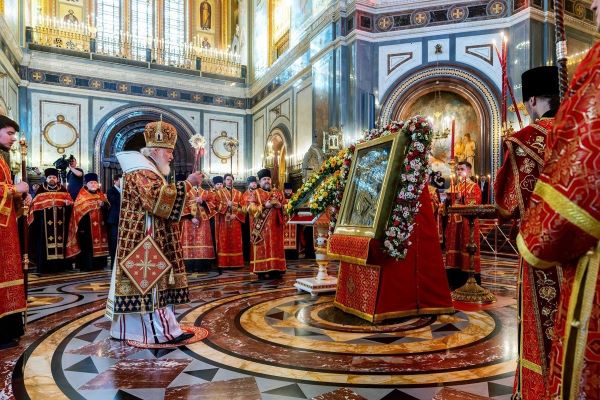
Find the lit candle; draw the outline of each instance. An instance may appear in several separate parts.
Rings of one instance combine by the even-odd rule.
[[[451,140],[450,159],[453,160],[454,160],[455,156],[454,150],[455,146],[455,120],[453,116],[452,120],[451,129]]]

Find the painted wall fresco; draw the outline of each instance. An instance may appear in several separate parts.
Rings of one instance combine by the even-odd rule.
[[[442,172],[444,176],[449,176],[450,172],[448,162],[450,158],[451,136],[451,118],[455,117],[455,144],[454,148],[455,157],[460,161],[466,160],[473,164],[473,175],[478,172],[481,147],[481,123],[473,106],[463,97],[453,92],[445,91],[432,92],[418,98],[410,106],[406,108],[402,120],[417,114],[427,116],[433,124],[434,131],[441,131],[445,130],[450,133],[447,138],[434,140],[430,160],[433,170]]]

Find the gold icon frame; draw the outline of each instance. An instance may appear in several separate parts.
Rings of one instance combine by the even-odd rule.
[[[378,239],[383,237],[395,199],[401,173],[400,169],[406,153],[408,141],[407,137],[399,132],[365,142],[356,146],[350,171],[344,192],[337,224],[334,233],[343,235],[362,236]],[[357,196],[361,196],[360,184],[382,185],[372,190],[378,193],[372,212],[372,221],[362,224],[357,223],[357,211],[356,206]],[[383,162],[378,167],[385,167],[385,172],[382,179],[365,182],[365,178],[361,181],[362,169],[372,171],[372,168],[365,168],[361,166],[361,161],[370,154],[376,155],[377,149],[385,149],[389,152],[387,160],[374,160]],[[383,152],[377,157],[382,158]],[[376,169],[379,165],[373,165]]]

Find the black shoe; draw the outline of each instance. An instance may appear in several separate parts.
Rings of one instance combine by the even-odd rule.
[[[175,338],[166,342],[163,343],[166,344],[176,344],[182,342],[191,338],[195,336],[194,335],[193,333],[182,333],[182,334]]]
[[[7,349],[15,347],[18,345],[18,340],[14,339],[9,339],[11,340],[0,342],[0,350],[5,349]]]

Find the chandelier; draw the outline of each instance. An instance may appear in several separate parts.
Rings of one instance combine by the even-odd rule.
[[[433,115],[428,117],[433,128],[432,136],[433,140],[440,140],[445,139],[449,136],[450,132],[450,125],[451,117],[446,115],[442,112],[443,108],[441,93],[439,90],[436,90],[434,94],[433,107]],[[440,81],[436,81],[436,85],[438,85]]]

